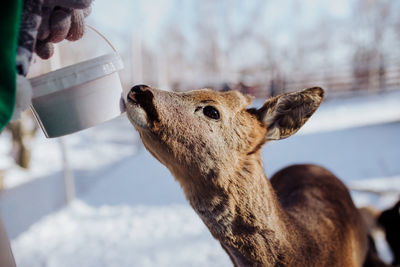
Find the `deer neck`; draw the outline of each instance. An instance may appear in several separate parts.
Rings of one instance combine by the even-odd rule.
[[[285,262],[289,258],[296,257],[295,251],[301,251],[305,246],[306,241],[301,239],[304,233],[297,227],[287,213],[283,210],[271,185],[265,174],[260,154],[257,152],[237,162],[234,168],[223,168],[219,170],[210,170],[208,174],[195,177],[191,173],[184,177],[176,177],[181,184],[190,203],[209,229],[213,236],[220,241],[223,248],[227,251],[236,266],[257,265],[269,266]],[[195,183],[181,183],[182,180],[198,181]]]

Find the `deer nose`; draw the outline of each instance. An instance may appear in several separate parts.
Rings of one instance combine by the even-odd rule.
[[[147,88],[148,90],[149,86],[141,84],[142,85],[136,85],[131,88],[131,92],[138,93],[146,91]]]
[[[144,92],[147,91],[148,87],[149,89],[150,87],[146,85],[136,85],[132,87],[128,95],[128,99],[129,97],[130,99],[135,101],[135,94],[139,94]]]

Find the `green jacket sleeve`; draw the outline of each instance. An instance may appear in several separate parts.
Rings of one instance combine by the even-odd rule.
[[[16,87],[16,58],[18,38],[20,20],[23,4],[23,0],[9,0],[4,2],[1,10],[0,11],[0,35],[3,39],[0,43],[0,132],[9,121],[12,115],[15,103]]]

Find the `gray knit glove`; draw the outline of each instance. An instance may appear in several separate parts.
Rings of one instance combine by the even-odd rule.
[[[84,18],[88,16],[90,12],[90,5],[93,0],[44,0],[42,8],[42,21],[38,30],[37,41],[35,51],[42,59],[47,59],[51,57],[53,53],[53,48],[52,43],[56,43],[66,39],[72,41],[78,40],[83,36],[85,28],[84,22]]]
[[[38,56],[44,59],[50,58],[53,54],[53,47],[52,43],[56,43],[66,39],[72,41],[80,39],[84,33],[84,18],[90,14],[90,5],[93,0],[24,0],[24,6],[20,30],[20,34],[17,61],[17,66],[19,74],[23,75],[27,74],[32,56],[32,52],[36,52]]]

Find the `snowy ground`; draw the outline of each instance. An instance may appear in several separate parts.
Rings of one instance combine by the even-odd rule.
[[[12,166],[6,178],[6,190],[0,194],[0,207],[7,230],[12,237],[12,246],[19,267],[53,266],[232,266],[228,258],[187,203],[179,187],[167,170],[153,158],[139,145],[136,133],[124,117],[105,124],[64,138],[77,186],[78,199],[71,204],[57,211],[64,201],[59,144],[57,140],[50,140],[40,136],[35,140],[32,170],[25,172]],[[285,140],[268,144],[263,151],[263,157],[268,177],[280,168],[292,163],[310,162],[320,164],[330,169],[354,189],[385,191],[384,196],[356,191],[352,195],[359,206],[372,205],[378,208],[389,207],[400,195],[400,142],[398,138],[400,131],[400,92],[374,96],[333,100],[326,102],[299,134]],[[13,163],[6,158],[7,136],[3,134],[0,138],[0,155],[8,165]],[[59,204],[51,206],[48,201],[53,200]],[[385,259],[389,258],[387,250],[383,249]],[[21,224],[21,219],[30,222]],[[380,247],[384,246],[383,242],[378,242]]]

